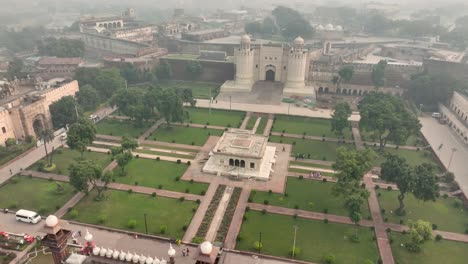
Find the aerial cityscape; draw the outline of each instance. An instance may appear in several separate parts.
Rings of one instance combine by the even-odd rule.
[[[389,0],[332,0],[248,0],[180,0],[176,1],[146,0],[68,0],[0,0],[0,245],[0,264],[117,264],[121,263],[164,264],[467,264],[468,254],[468,3],[456,0]]]

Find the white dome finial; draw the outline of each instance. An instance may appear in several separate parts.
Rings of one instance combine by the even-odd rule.
[[[242,44],[246,44],[251,42],[251,38],[246,34],[241,37],[241,42]]]
[[[294,38],[293,44],[294,42],[294,45],[304,45],[304,39],[302,37],[298,36],[295,40]]]
[[[204,241],[206,242],[203,242],[200,246],[201,253],[207,255],[211,254],[212,250],[212,244],[208,241]]]
[[[93,237],[94,236],[90,233],[89,233],[88,229],[86,229],[86,233],[84,239],[86,239],[84,240],[88,242],[92,241]]]
[[[45,223],[47,227],[53,228],[54,227],[58,224],[59,220],[58,219],[55,215],[49,215],[46,219]]]
[[[170,247],[168,251],[168,255],[171,257],[175,256],[176,252],[174,248],[173,248],[171,243],[170,242]]]

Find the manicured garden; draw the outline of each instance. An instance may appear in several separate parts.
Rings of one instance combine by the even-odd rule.
[[[404,235],[400,233],[392,232],[389,237],[394,241],[391,245],[394,259],[396,263],[415,264],[436,264],[445,263],[450,264],[463,264],[467,263],[468,255],[468,243],[457,242],[445,240],[437,241],[433,240],[425,242],[421,247],[422,248],[421,252],[415,253],[410,252],[400,245],[409,240],[409,235]]]
[[[205,192],[207,188],[207,184],[184,181],[180,179],[189,165],[186,164],[166,161],[162,161],[140,158],[135,158],[125,167],[126,175],[120,177],[121,171],[120,167],[115,168],[114,173],[116,182],[132,185],[136,185],[136,184],[147,187],[162,189],[180,192],[185,192],[195,194],[201,194]]]
[[[195,124],[210,125],[217,126],[239,128],[245,116],[245,112],[214,109],[211,109],[211,114],[209,108],[184,108],[188,115],[184,122],[190,122]]]
[[[383,153],[377,150],[379,149],[375,149],[375,151],[378,155],[378,157],[375,161],[374,165],[380,165],[381,163],[385,161],[385,153],[389,153],[392,154],[397,155],[405,159],[410,165],[414,166],[419,165],[423,163],[431,163],[435,164],[434,160],[433,155],[430,151],[424,150],[414,150],[390,148],[385,148]]]
[[[306,179],[302,179],[294,177],[287,177],[287,183],[285,191],[285,194],[270,193],[268,192],[252,191],[249,200],[255,203],[272,205],[281,207],[292,208],[309,211],[347,216],[347,212],[344,207],[344,202],[343,197],[338,197],[333,194],[332,190],[334,183]],[[366,205],[363,209],[363,218],[367,218],[371,216],[368,208]]]
[[[36,178],[31,178],[27,176],[15,176],[0,188],[0,208],[8,208],[12,210],[25,209],[34,211],[44,216],[54,213],[74,195],[74,190],[72,186],[67,183],[60,182],[58,183],[62,188],[58,188],[57,182]]]
[[[286,216],[259,212],[251,210],[245,214],[246,220],[244,220],[241,229],[236,248],[242,250],[253,251],[257,251],[254,247],[254,243],[259,241],[259,235],[261,231],[262,246],[261,253],[266,254],[284,257],[290,257],[290,253],[294,237],[294,225],[298,227],[297,233],[296,246],[301,251],[297,254],[296,259],[319,263],[324,263],[326,257],[332,255],[336,261],[328,263],[343,264],[362,264],[366,259],[370,260],[375,264],[379,258],[379,255],[375,241],[373,240],[374,232],[368,228],[358,228],[360,242],[351,242],[350,237],[355,233],[356,227],[352,225],[346,225],[330,223]]]
[[[256,122],[258,118],[256,115],[252,115],[249,119],[246,126],[246,129],[251,130],[252,130],[255,125]]]
[[[108,227],[138,232],[145,233],[145,214],[147,219],[148,233],[178,239],[182,238],[186,229],[190,223],[192,217],[197,208],[197,203],[189,201],[182,201],[169,198],[119,191],[109,190],[105,192],[106,199],[101,201],[95,201],[96,192],[92,192],[81,200],[70,212],[65,215],[65,218],[81,222],[106,226]]]
[[[276,115],[275,121],[273,125],[272,132],[288,133],[293,134],[301,134],[306,133],[306,135],[313,136],[336,138],[337,137],[331,130],[331,123],[330,119],[315,118],[295,116],[283,115]],[[344,134],[346,139],[351,139],[351,129],[345,129]]]
[[[189,155],[181,154],[170,152],[156,151],[149,149],[137,149],[132,152],[139,154],[137,153],[149,154],[159,156],[167,156],[171,157],[188,159],[192,159],[196,156],[194,155]]]
[[[134,122],[130,120],[113,119],[107,118],[100,121],[96,124],[97,130],[97,134],[99,134],[124,137],[125,136],[131,138],[137,138],[143,134],[147,130],[153,125],[149,122],[144,122],[140,125],[138,125]]]
[[[425,202],[415,199],[411,193],[407,195],[404,201],[405,205],[406,215],[402,217],[395,214],[395,209],[397,209],[399,205],[397,198],[399,192],[395,191],[379,190],[379,200],[381,208],[385,209],[385,213],[383,215],[383,219],[387,218],[388,222],[399,223],[401,219],[403,224],[408,224],[408,220],[423,220],[428,221],[433,224],[437,225],[437,229],[460,233],[464,233],[468,228],[468,210],[464,209],[462,203],[458,199],[452,198],[438,198],[435,202],[429,201]]]
[[[210,135],[217,136],[221,136],[224,132],[224,130],[203,128],[182,126],[174,125],[167,127],[164,125],[158,128],[151,136],[151,140],[163,141],[164,142],[192,145],[200,146],[204,145],[206,141]]]
[[[176,89],[192,89],[192,94],[194,98],[203,99],[210,99],[210,88],[211,90],[211,97],[216,98],[219,92],[220,84],[216,83],[197,82],[191,81],[182,81],[170,80],[160,81],[159,85],[163,88]]]
[[[297,154],[304,154],[305,158],[310,159],[332,161],[336,160],[336,148],[341,147],[354,148],[354,144],[346,144],[328,141],[312,140],[303,139],[299,138],[292,138],[276,136],[270,136],[269,141],[274,142],[294,145],[293,146],[291,155],[294,156]]]
[[[78,162],[81,158],[81,154],[79,151],[73,150],[66,148],[60,148],[55,150],[53,154],[53,164],[55,164],[55,168],[47,172],[65,175],[69,175],[68,167],[72,164]],[[84,151],[83,158],[88,160],[92,160],[98,164],[103,170],[111,161],[111,156],[103,153]],[[42,162],[40,161],[32,165],[30,169],[38,171],[41,171],[40,167]],[[45,158],[41,160],[45,163]]]
[[[200,240],[199,243],[203,242],[215,214],[223,195],[226,188],[226,185],[219,185],[217,188],[215,193],[206,211],[202,221],[193,240],[193,242],[198,242],[195,240]]]
[[[264,131],[267,123],[268,121],[268,116],[264,115],[266,116],[262,116],[262,117],[256,131],[256,134],[263,134]]]

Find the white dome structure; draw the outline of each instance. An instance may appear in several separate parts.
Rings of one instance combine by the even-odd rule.
[[[100,254],[98,254],[102,257],[106,256],[107,250],[108,249],[103,248],[100,250]]]
[[[296,39],[295,38],[293,42],[295,46],[299,45],[304,45],[304,39],[302,37],[298,36]]]
[[[108,258],[112,258],[113,254],[114,253],[112,249],[107,249],[106,257]]]
[[[124,261],[126,257],[126,253],[122,251],[121,252],[119,256],[119,260]]]
[[[212,244],[208,241],[204,241],[206,242],[203,242],[200,246],[201,253],[207,255],[211,254],[212,250]]]
[[[86,229],[86,233],[84,239],[86,239],[84,240],[88,242],[92,241],[93,237],[94,236],[90,233],[89,233],[88,229]]]
[[[56,226],[59,222],[58,218],[54,215],[49,215],[46,219],[45,223],[47,227],[48,227],[52,228]]]
[[[332,24],[328,24],[325,26],[325,30],[332,31],[334,30],[334,26]]]
[[[335,27],[335,30],[338,31],[343,31],[343,27],[339,25]]]
[[[152,264],[161,264],[161,261],[156,257],[153,262]]]
[[[147,258],[146,259],[146,264],[153,264],[153,258],[149,257]]]
[[[173,249],[172,244],[170,244],[170,247],[168,251],[168,255],[171,257],[175,256],[176,252],[174,248]]]
[[[323,31],[321,30],[325,30],[324,29],[323,25],[319,24],[316,28],[316,30]]]
[[[120,252],[117,250],[116,249],[113,253],[112,258],[114,259],[118,259],[119,258]]]
[[[167,262],[163,257],[162,260],[158,263],[161,264],[167,264]]]
[[[241,43],[249,43],[251,42],[251,38],[246,34],[242,36],[241,39]]]
[[[145,264],[146,262],[146,258],[147,260],[146,256],[142,256],[144,255],[140,256],[140,264]]]
[[[133,263],[138,263],[140,259],[140,256],[135,253],[133,256],[132,261],[133,259]]]
[[[100,248],[99,247],[95,247],[93,250],[92,254],[93,252],[93,256],[94,254],[95,256],[99,255],[100,252]]]
[[[128,251],[125,257],[125,259],[127,262],[131,262],[133,258],[133,254],[132,254],[129,252]]]

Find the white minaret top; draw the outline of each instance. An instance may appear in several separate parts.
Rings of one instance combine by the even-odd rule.
[[[246,34],[242,36],[241,39],[241,44],[246,44],[251,42],[251,38]]]
[[[303,46],[304,44],[305,43],[303,38],[299,36],[295,39],[294,38],[293,44],[294,42],[294,46]]]

